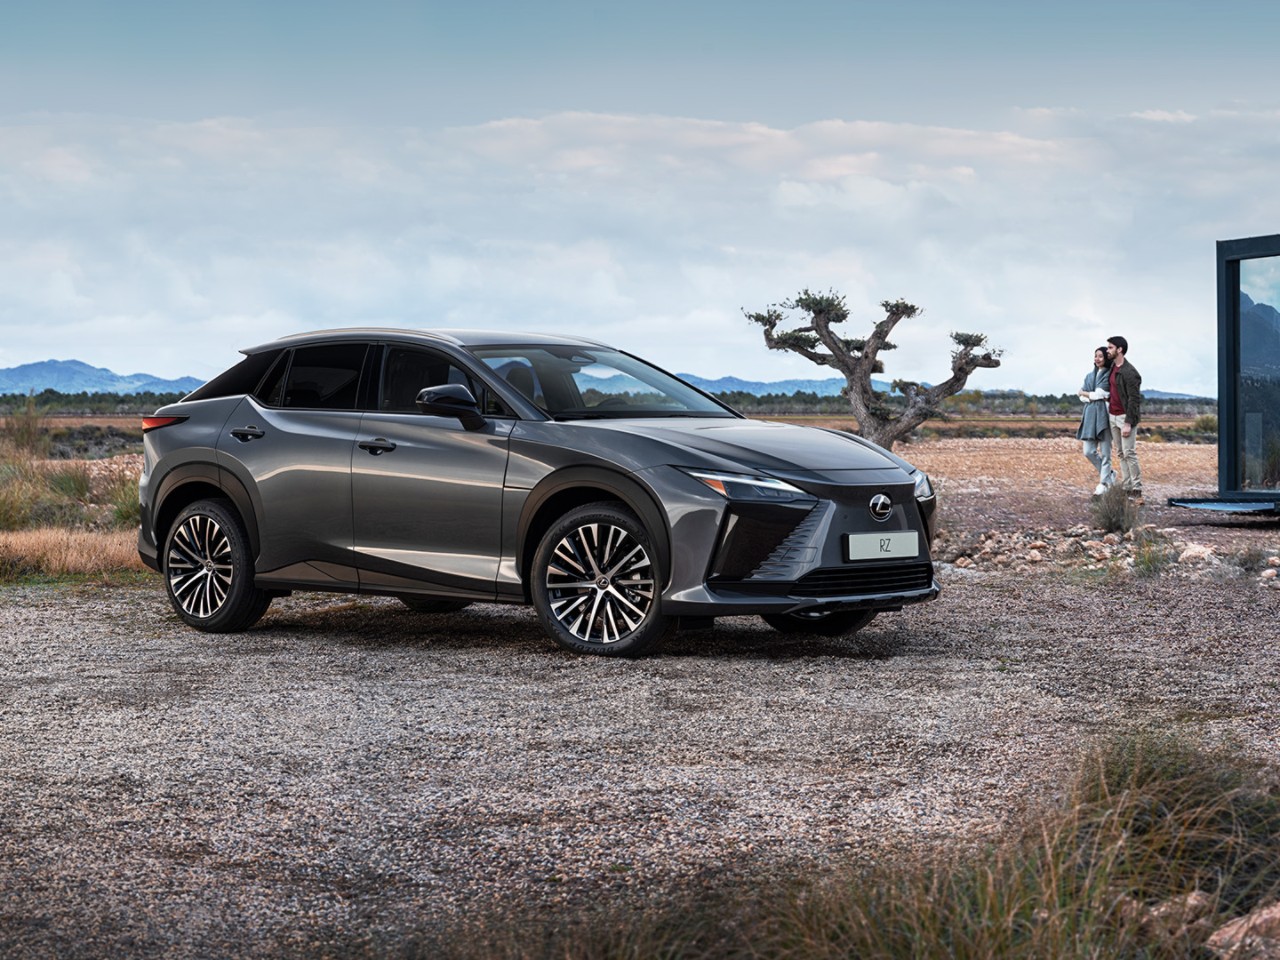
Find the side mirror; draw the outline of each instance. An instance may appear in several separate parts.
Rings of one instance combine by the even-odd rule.
[[[482,428],[486,421],[480,412],[475,397],[465,385],[452,383],[438,386],[425,388],[417,395],[416,404],[421,413],[434,416],[450,417],[459,420],[464,429],[471,431]]]

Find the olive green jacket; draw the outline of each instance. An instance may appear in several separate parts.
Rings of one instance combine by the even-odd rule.
[[[1140,421],[1142,396],[1141,391],[1142,376],[1127,358],[1123,366],[1115,368],[1113,399],[1117,398],[1124,411],[1125,421],[1133,426],[1137,426]]]

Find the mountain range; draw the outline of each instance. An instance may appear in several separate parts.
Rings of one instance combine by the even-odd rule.
[[[200,386],[204,381],[190,377],[166,379],[143,373],[120,375],[106,368],[95,367],[77,360],[50,360],[0,369],[0,395],[37,393],[50,389],[63,393],[102,393],[133,394],[146,392],[186,394]],[[680,378],[710,393],[740,392],[755,395],[778,394],[789,396],[797,392],[808,392],[824,397],[837,396],[846,383],[842,378],[759,381],[730,377],[710,379],[682,372]],[[1144,390],[1145,395],[1154,398],[1189,399],[1191,395],[1150,390]],[[888,392],[891,388],[887,381],[872,380],[875,389]],[[1012,391],[989,391],[1003,394]]]
[[[148,392],[159,393],[188,393],[200,386],[204,381],[190,377],[165,379],[142,373],[121,375],[105,368],[95,367],[77,360],[49,360],[0,369],[0,394],[20,394],[39,393],[48,388],[61,393],[100,393],[133,394]]]

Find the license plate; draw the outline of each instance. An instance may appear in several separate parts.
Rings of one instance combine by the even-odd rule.
[[[850,534],[845,536],[845,559],[851,561],[877,559],[905,559],[918,557],[919,551],[919,535],[917,531],[896,531],[877,534]]]

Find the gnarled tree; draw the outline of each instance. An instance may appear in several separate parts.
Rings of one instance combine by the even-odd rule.
[[[942,416],[941,401],[963,390],[969,377],[978,367],[999,368],[1002,350],[988,348],[986,335],[951,332],[956,348],[951,355],[951,376],[943,382],[928,387],[913,381],[894,380],[891,387],[902,396],[906,404],[892,404],[872,387],[872,375],[885,370],[878,354],[896,348],[887,338],[900,321],[921,315],[922,309],[903,300],[881,302],[885,315],[866,338],[846,338],[832,328],[846,321],[850,315],[843,296],[833,293],[815,294],[806,289],[791,300],[773,305],[763,312],[743,311],[748,319],[763,326],[765,342],[770,349],[791,351],[817,364],[833,368],[843,374],[847,385],[842,392],[849,401],[860,435],[888,449],[927,419]],[[808,322],[784,328],[791,321],[785,311],[802,311]]]

